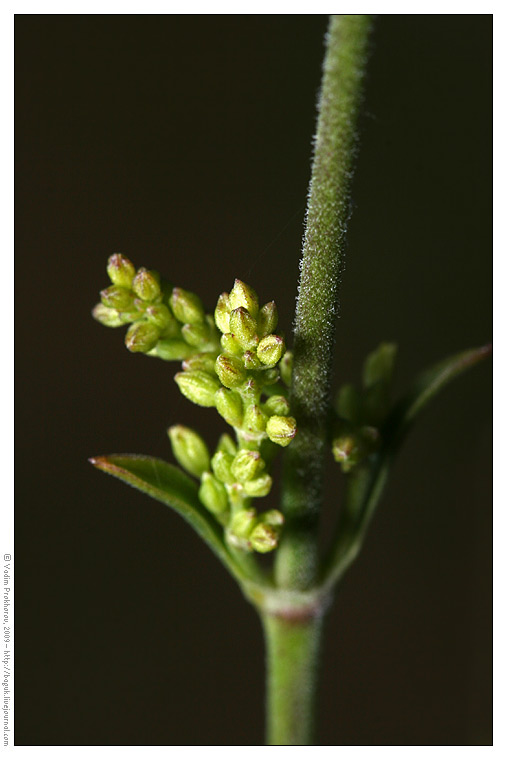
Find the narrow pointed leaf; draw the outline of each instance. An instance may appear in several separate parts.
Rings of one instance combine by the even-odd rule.
[[[243,579],[244,574],[229,552],[222,538],[222,530],[214,518],[199,502],[197,484],[177,468],[161,460],[147,456],[122,454],[94,457],[89,460],[94,466],[132,486],[175,510],[192,526],[234,576],[239,580]]]

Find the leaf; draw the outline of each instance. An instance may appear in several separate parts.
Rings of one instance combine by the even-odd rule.
[[[198,497],[198,488],[195,482],[188,477],[180,470],[162,460],[142,455],[120,454],[94,457],[89,460],[94,466],[132,486],[175,510],[189,523],[214,552],[237,580],[244,580],[244,573],[229,552],[223,540],[222,529],[211,515],[201,504]]]
[[[383,441],[382,448],[366,462],[348,475],[344,507],[324,572],[324,587],[331,587],[340,579],[359,553],[369,525],[383,492],[396,453],[401,443],[411,427],[415,418],[431,399],[453,379],[491,354],[491,345],[482,347],[461,352],[445,359],[419,375],[408,393],[394,408],[388,418],[382,431]]]

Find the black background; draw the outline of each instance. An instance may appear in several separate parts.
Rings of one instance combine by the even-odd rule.
[[[237,275],[254,286],[264,301],[275,298],[287,332],[292,320],[326,16],[18,15],[16,19],[16,280],[17,295],[16,743],[27,745],[255,745],[263,742],[263,653],[259,622],[219,563],[179,517],[161,505],[92,469],[88,456],[123,451],[172,458],[164,429],[176,422],[198,427],[212,446],[222,428],[214,410],[200,410],[182,398],[172,379],[177,367],[126,352],[121,331],[107,330],[92,320],[89,313],[106,281],[105,260],[116,250],[202,296],[209,309]],[[401,455],[363,551],[339,593],[327,629],[319,717],[321,744],[491,744],[491,364],[490,360],[457,381],[425,413]],[[400,348],[396,390],[401,391],[417,371],[448,354],[491,340],[491,15],[388,15],[378,17],[368,78],[337,342],[336,376],[342,381],[358,378],[362,357],[382,340],[398,340]]]

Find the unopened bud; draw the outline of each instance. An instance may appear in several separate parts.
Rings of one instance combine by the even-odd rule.
[[[272,486],[272,477],[266,474],[248,481],[243,484],[246,495],[254,497],[263,497],[269,494]]]
[[[263,366],[262,365],[256,354],[252,351],[248,350],[243,355],[243,362],[245,369],[250,370],[256,370]]]
[[[279,527],[283,525],[285,521],[283,514],[279,510],[273,509],[265,512],[260,515],[261,520],[265,523],[274,527]]]
[[[198,348],[205,346],[209,341],[211,337],[211,332],[209,326],[205,321],[201,323],[190,324],[188,323],[183,325],[181,329],[182,335],[187,343],[192,346]]]
[[[229,301],[229,294],[225,292],[219,296],[216,308],[214,314],[215,322],[219,330],[223,333],[229,333],[229,323],[231,307]]]
[[[120,318],[116,309],[106,307],[102,303],[98,303],[92,311],[92,317],[106,327],[118,327],[125,323]]]
[[[175,379],[183,395],[195,404],[205,407],[211,407],[215,406],[215,394],[220,387],[218,380],[206,372],[198,370],[192,370],[181,372],[176,374]]]
[[[214,353],[203,352],[193,354],[183,362],[183,370],[202,370],[212,375],[216,372],[214,371],[216,357]]]
[[[363,457],[363,448],[360,439],[357,435],[350,433],[341,435],[335,438],[332,443],[332,451],[335,461],[341,464],[343,472],[349,472],[354,466],[360,462]]]
[[[259,337],[261,338],[273,332],[276,328],[278,321],[278,317],[277,308],[275,302],[271,301],[263,306],[260,310],[257,319]]]
[[[249,537],[250,544],[253,550],[260,553],[267,553],[274,550],[278,546],[279,536],[279,530],[272,526],[263,522],[259,522],[253,529]]]
[[[396,344],[390,343],[381,343],[376,350],[371,353],[366,357],[363,368],[363,384],[365,388],[369,388],[379,382],[388,385],[391,381],[393,373],[397,350]]]
[[[257,323],[254,317],[243,307],[239,307],[230,312],[230,331],[244,349],[254,348],[258,344],[257,327]]]
[[[102,304],[109,308],[113,308],[119,311],[125,311],[133,307],[134,301],[132,294],[128,289],[114,285],[113,285],[101,291],[100,295]]]
[[[145,310],[146,319],[157,326],[163,335],[171,326],[177,326],[176,321],[166,305],[160,304],[156,304],[152,305],[149,305]]]
[[[199,491],[199,497],[203,505],[212,513],[218,515],[222,514],[227,511],[229,506],[227,492],[225,486],[209,472],[204,472],[202,476],[201,485]]]
[[[237,447],[230,435],[223,433],[220,438],[217,445],[217,452],[222,451],[232,455],[234,457],[237,451]]]
[[[156,326],[147,322],[135,322],[128,330],[125,337],[125,344],[129,351],[136,352],[147,353],[155,347],[159,340],[160,332]]]
[[[252,509],[244,509],[237,512],[232,519],[229,528],[229,532],[232,537],[243,539],[248,539],[253,528],[257,520],[257,514],[255,509],[251,508]]]
[[[257,315],[259,308],[257,295],[251,286],[250,286],[236,278],[233,288],[230,293],[229,298],[230,307],[231,311],[240,307],[244,308],[255,318]]]
[[[234,457],[229,453],[222,451],[217,451],[212,458],[211,465],[214,475],[222,482],[226,484],[231,485],[236,481],[232,473],[231,468],[232,462]]]
[[[235,357],[229,356],[221,353],[217,358],[215,365],[215,370],[222,384],[228,388],[233,388],[242,384],[246,378],[246,373],[241,361]]]
[[[258,451],[254,451],[242,449],[237,454],[231,464],[231,470],[234,477],[237,482],[244,483],[251,480],[259,475],[265,468],[265,464]]]
[[[266,427],[266,433],[271,441],[284,447],[290,444],[290,443],[297,433],[296,420],[292,417],[273,415],[268,420]]]
[[[293,359],[293,355],[292,351],[286,351],[280,363],[279,367],[282,380],[287,387],[291,386],[292,373]]]
[[[246,408],[242,428],[251,434],[258,434],[265,431],[267,420],[267,416],[257,404],[251,404]]]
[[[205,442],[195,431],[181,425],[176,425],[167,430],[171,442],[173,454],[180,465],[188,472],[198,478],[200,478],[204,472],[209,470],[210,466],[210,460],[208,448]]]
[[[257,349],[257,355],[261,362],[265,365],[272,367],[280,360],[285,350],[285,344],[282,337],[272,334],[263,338],[259,343]]]
[[[274,395],[267,399],[263,406],[264,411],[270,416],[274,415],[283,416],[287,416],[290,411],[290,406],[288,401],[285,396],[279,395]]]
[[[240,395],[236,391],[227,389],[222,387],[215,393],[215,402],[218,413],[233,427],[241,427],[243,418],[243,403]]]
[[[353,423],[358,423],[361,416],[361,410],[362,402],[360,392],[351,384],[345,384],[339,390],[336,405],[336,409],[339,416],[343,419]]]
[[[137,273],[132,283],[132,288],[135,294],[144,301],[153,301],[160,296],[161,292],[158,278],[154,273],[144,268],[140,268]]]
[[[113,284],[127,289],[131,288],[133,279],[135,275],[135,268],[131,261],[121,254],[116,253],[109,258],[107,266],[107,272],[110,279]]]
[[[197,295],[181,288],[173,288],[170,300],[170,305],[177,320],[183,323],[196,324],[202,322],[205,316],[201,300]]]
[[[280,373],[277,367],[268,369],[262,373],[262,385],[272,385],[278,382],[280,377]]]
[[[191,354],[194,349],[181,339],[161,339],[158,342],[154,350],[158,358],[167,361],[181,361],[187,359]]]
[[[243,353],[243,349],[240,343],[232,333],[226,333],[221,336],[220,343],[225,353],[230,354],[236,356],[241,356]]]

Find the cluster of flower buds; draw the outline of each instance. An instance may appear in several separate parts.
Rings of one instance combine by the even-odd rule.
[[[296,421],[291,415],[286,393],[279,380],[289,387],[292,367],[292,355],[286,351],[283,336],[275,333],[278,320],[276,305],[272,300],[260,308],[256,292],[237,278],[230,293],[221,293],[213,316],[205,314],[201,301],[194,293],[162,283],[157,273],[141,268],[137,270],[129,260],[120,254],[114,254],[108,261],[107,271],[112,285],[101,292],[101,301],[93,311],[93,316],[104,325],[114,327],[130,324],[125,340],[128,349],[164,359],[182,361],[182,370],[174,377],[182,394],[192,402],[204,407],[213,407],[235,430],[238,446],[227,435],[222,438],[215,453],[211,459],[206,445],[197,433],[181,426],[171,428],[169,433],[175,457],[182,467],[201,481],[199,496],[202,503],[224,527],[227,539],[233,546],[248,551],[269,552],[277,546],[283,516],[275,509],[260,515],[251,505],[251,499],[265,496],[271,491],[272,479],[267,470],[267,463],[277,445],[285,448],[296,436]]]
[[[124,340],[130,352],[138,352],[168,360],[184,360],[199,352],[218,351],[218,333],[211,315],[206,315],[198,296],[181,288],[173,288],[166,283],[161,282],[158,273],[142,268],[136,269],[130,260],[120,254],[114,254],[109,258],[107,271],[112,284],[101,292],[101,302],[93,309],[93,316],[104,325],[114,327],[130,324]]]
[[[265,496],[270,491],[272,480],[266,469],[266,464],[258,451],[238,448],[230,436],[224,434],[220,439],[214,454],[211,458],[206,442],[194,431],[179,424],[168,429],[174,456],[183,469],[200,480],[199,497],[201,502],[224,527],[226,538],[232,546],[248,552],[255,551],[266,554],[277,547],[284,516],[278,510],[270,510],[260,514],[251,505],[251,498]]]
[[[382,343],[377,349],[367,356],[363,366],[362,386],[361,391],[351,384],[343,385],[338,394],[336,406],[337,416],[332,444],[333,457],[340,464],[344,473],[348,473],[377,449],[380,441],[380,429],[389,411],[390,405],[390,393],[396,356],[396,344]]]

